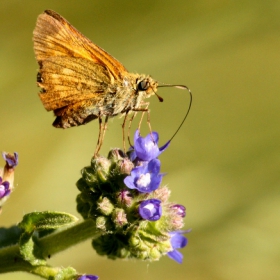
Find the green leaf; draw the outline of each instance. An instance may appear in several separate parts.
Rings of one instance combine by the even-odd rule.
[[[45,265],[46,263],[45,259],[42,256],[39,249],[36,244],[33,240],[32,235],[32,233],[28,233],[26,232],[22,234],[19,244],[19,247],[20,253],[24,260],[35,266],[41,265]]]
[[[78,220],[76,217],[70,214],[61,212],[56,212],[46,211],[44,212],[34,212],[27,214],[23,217],[23,219],[19,224],[19,226],[27,232],[31,233],[36,230],[39,231],[45,230],[56,229],[61,227],[70,225],[77,222]]]
[[[75,216],[67,213],[46,211],[44,212],[34,212],[27,214],[23,218],[23,220],[19,223],[19,227],[25,231],[21,236],[19,245],[21,254],[24,260],[25,260],[36,266],[41,265],[45,265],[46,262],[42,254],[40,248],[36,244],[36,240],[34,235],[34,231],[47,231],[56,229],[64,226],[68,226],[74,223],[78,220]]]

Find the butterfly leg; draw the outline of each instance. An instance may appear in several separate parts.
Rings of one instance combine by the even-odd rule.
[[[132,123],[132,122],[136,116],[137,115],[137,111],[136,113],[135,111],[130,119],[128,127],[128,136],[127,134],[128,141],[131,147],[132,146],[134,146],[131,144],[130,135],[130,131]]]
[[[105,133],[107,129],[107,125],[109,117],[110,116],[106,116],[104,123],[103,125],[102,122],[102,117],[100,116],[98,116],[99,124],[99,132],[98,139],[96,147],[94,154],[94,157],[97,157],[98,153],[100,150],[103,143],[104,137],[105,137]]]
[[[123,145],[124,153],[126,153],[125,137],[125,126],[129,111],[128,110],[125,114],[124,120],[122,126],[123,141]],[[130,145],[130,142],[129,143]]]
[[[138,127],[139,133],[140,131],[141,124],[144,116],[146,112],[147,116],[147,122],[151,136],[152,138],[152,129],[150,121],[150,111],[148,110],[149,104],[149,102],[146,102],[141,105],[146,106],[143,108],[136,108],[132,110],[135,111],[141,111],[142,113],[139,123]]]
[[[94,157],[97,157],[97,155],[101,147],[101,137],[103,128],[102,123],[102,117],[98,116],[99,126],[99,132],[98,139],[96,147],[94,154],[93,158]]]
[[[100,146],[99,151],[103,143],[105,135],[105,133],[107,129],[107,127],[109,116],[106,116],[105,119],[102,132]]]

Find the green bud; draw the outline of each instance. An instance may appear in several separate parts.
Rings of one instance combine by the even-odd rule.
[[[111,214],[114,208],[114,206],[107,197],[100,197],[97,203],[97,207],[101,213],[107,216]]]
[[[133,231],[133,233],[129,240],[131,254],[138,259],[145,260],[153,260],[151,261],[157,260],[163,255],[172,250],[170,242],[170,236],[157,231],[151,232],[152,226],[155,222],[145,222],[146,227],[142,225],[142,229],[138,228],[138,230]],[[149,230],[146,229],[149,228]]]
[[[97,216],[96,223],[96,228],[100,230],[105,232],[107,230],[106,225],[108,219],[107,218],[103,216],[99,216],[98,218]]]
[[[94,173],[92,168],[90,167],[86,167],[81,170],[82,177],[89,187],[90,186],[91,186],[97,183],[98,183],[97,177],[95,173]]]
[[[126,157],[122,150],[121,150],[117,148],[113,148],[115,149],[111,149],[108,154],[108,159],[112,161],[113,162],[117,162],[121,160],[125,157]]]
[[[120,172],[123,174],[125,174],[129,175],[131,172],[131,171],[134,167],[133,163],[127,158],[125,158],[121,161],[119,161]]]
[[[153,196],[154,194],[154,198],[156,198],[162,201],[162,203],[167,202],[170,196],[171,192],[166,186],[162,187],[161,187],[154,191]]]
[[[89,212],[91,208],[91,207],[90,203],[87,203],[85,199],[83,199],[84,194],[82,193],[78,195],[76,199],[77,205],[77,211],[81,214],[84,219],[87,219],[89,216]]]
[[[92,245],[93,247],[99,255],[107,255],[107,257],[111,259],[122,258],[126,258],[130,257],[130,253],[128,249],[127,237],[125,235],[111,234],[106,234],[108,235],[103,235],[92,241]]]
[[[100,157],[92,159],[91,165],[93,169],[96,173],[96,175],[100,182],[106,182],[107,179],[110,173],[110,171],[111,161],[103,157]]]
[[[125,209],[117,208],[116,208],[113,213],[112,218],[114,225],[115,223],[116,228],[121,228],[128,223],[125,211],[123,210]]]

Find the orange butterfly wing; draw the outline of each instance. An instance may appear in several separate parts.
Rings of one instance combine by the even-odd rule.
[[[85,58],[95,63],[100,64],[107,68],[116,80],[117,79],[122,77],[122,72],[127,72],[124,66],[118,61],[104,50],[93,43],[76,29],[65,19],[54,11],[46,10],[43,14],[39,15],[33,35],[35,55],[38,62],[42,61],[51,56],[69,56]]]
[[[38,74],[38,83],[42,90],[40,97],[44,105],[47,110],[54,110],[89,99],[98,101],[103,98],[107,84],[113,84],[115,80],[120,80],[127,71],[122,64],[102,49],[93,43],[72,26],[68,21],[53,11],[46,10],[43,14],[39,15],[33,35],[34,47],[36,58],[40,66],[40,70]]]

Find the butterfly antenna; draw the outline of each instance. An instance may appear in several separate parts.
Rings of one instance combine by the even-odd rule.
[[[181,128],[185,121],[190,111],[192,104],[192,93],[190,89],[186,86],[182,85],[177,85],[165,84],[161,84],[163,85],[158,85],[158,87],[175,87],[175,88],[188,90],[190,96],[190,100],[188,108],[186,113],[181,123],[171,138],[170,141],[173,139]]]

